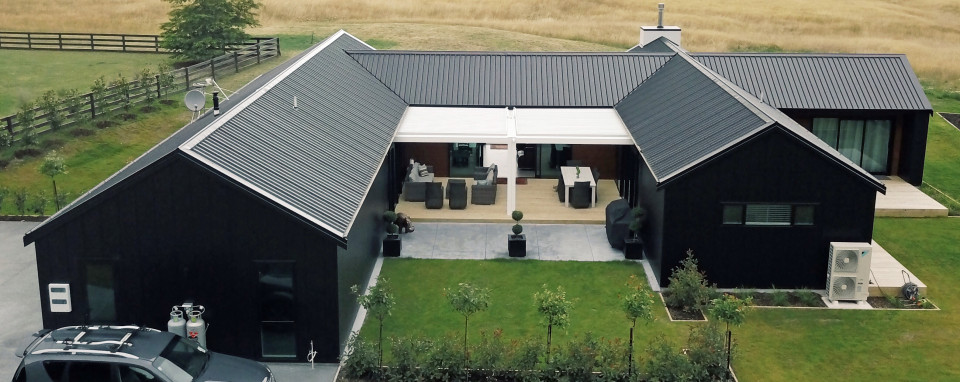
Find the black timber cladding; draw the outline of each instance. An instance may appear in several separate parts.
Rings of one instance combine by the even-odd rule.
[[[614,107],[634,138],[648,166],[660,182],[763,127],[769,125],[770,121],[761,117],[679,54],[673,58],[624,100]]]
[[[346,54],[344,50],[369,49],[364,43],[345,35],[336,40],[188,150],[275,198],[289,205],[344,237],[365,196],[389,146],[406,104]],[[298,108],[292,107],[296,95]]]
[[[410,105],[459,106],[591,107],[609,107],[617,103],[670,58],[669,54],[585,53],[521,53],[457,52],[353,51],[349,54]]]
[[[691,53],[693,57],[711,69],[772,106],[783,109],[896,110],[933,110],[905,55],[803,54]]]

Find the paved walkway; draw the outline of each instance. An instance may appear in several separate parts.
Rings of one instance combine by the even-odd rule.
[[[486,259],[509,258],[507,250],[507,235],[511,233],[512,224],[498,223],[454,223],[420,222],[415,224],[415,232],[403,234],[401,257],[432,259],[468,259],[481,260]],[[611,248],[606,238],[604,225],[578,224],[523,224],[525,234],[527,238],[527,259],[563,261],[615,261],[624,260],[622,251]]]

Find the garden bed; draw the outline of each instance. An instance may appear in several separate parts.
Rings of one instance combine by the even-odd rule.
[[[867,297],[867,303],[875,309],[909,310],[940,310],[937,306],[928,300],[924,299],[926,303],[914,301],[910,301],[899,297],[891,296],[885,297]]]
[[[666,300],[665,296],[668,296],[670,292],[664,292],[660,294],[661,301],[663,302],[668,314],[669,319],[672,321],[708,321],[702,311],[698,310],[684,310],[680,308],[674,308],[666,305],[665,300]]]
[[[753,306],[758,307],[781,307],[804,308],[827,308],[826,304],[822,300],[821,295],[811,291],[802,291],[785,291],[763,292],[749,292],[741,291],[728,293],[742,299],[749,297],[753,297]]]

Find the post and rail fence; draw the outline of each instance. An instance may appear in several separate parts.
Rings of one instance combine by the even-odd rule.
[[[197,83],[208,77],[216,79],[219,75],[237,72],[280,55],[279,38],[258,38],[257,42],[217,57],[165,73],[156,74],[145,81],[130,81],[125,85],[114,83],[98,94],[92,91],[67,99],[61,99],[57,111],[61,117],[61,127],[65,127],[112,113],[124,108],[153,99],[158,99],[164,96],[190,90]],[[4,129],[16,142],[23,138],[23,131],[31,131],[34,135],[50,131],[51,126],[50,115],[38,106],[33,109],[34,116],[30,125],[25,128],[18,119],[16,114],[0,117],[0,128]]]
[[[60,50],[65,51],[95,51],[141,53],[170,53],[170,51],[161,47],[162,37],[158,35],[110,34],[78,33],[0,31],[0,49]],[[257,37],[248,42],[240,43],[230,49],[237,49],[247,45],[257,44],[270,39],[269,37]]]

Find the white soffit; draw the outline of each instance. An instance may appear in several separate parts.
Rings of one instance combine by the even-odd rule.
[[[512,115],[515,120],[517,143],[634,145],[632,137],[615,110],[611,108],[517,108],[510,110],[502,108],[450,107],[420,107],[410,106],[398,126],[395,142],[454,142],[507,143],[511,136],[506,127],[506,120]]]
[[[517,143],[575,144],[635,145],[632,137],[616,111],[611,108],[516,108]]]
[[[474,108],[452,107],[420,107],[410,106],[406,111],[399,124],[394,142],[448,142],[507,143],[507,132],[505,123],[508,113],[507,108]]]

